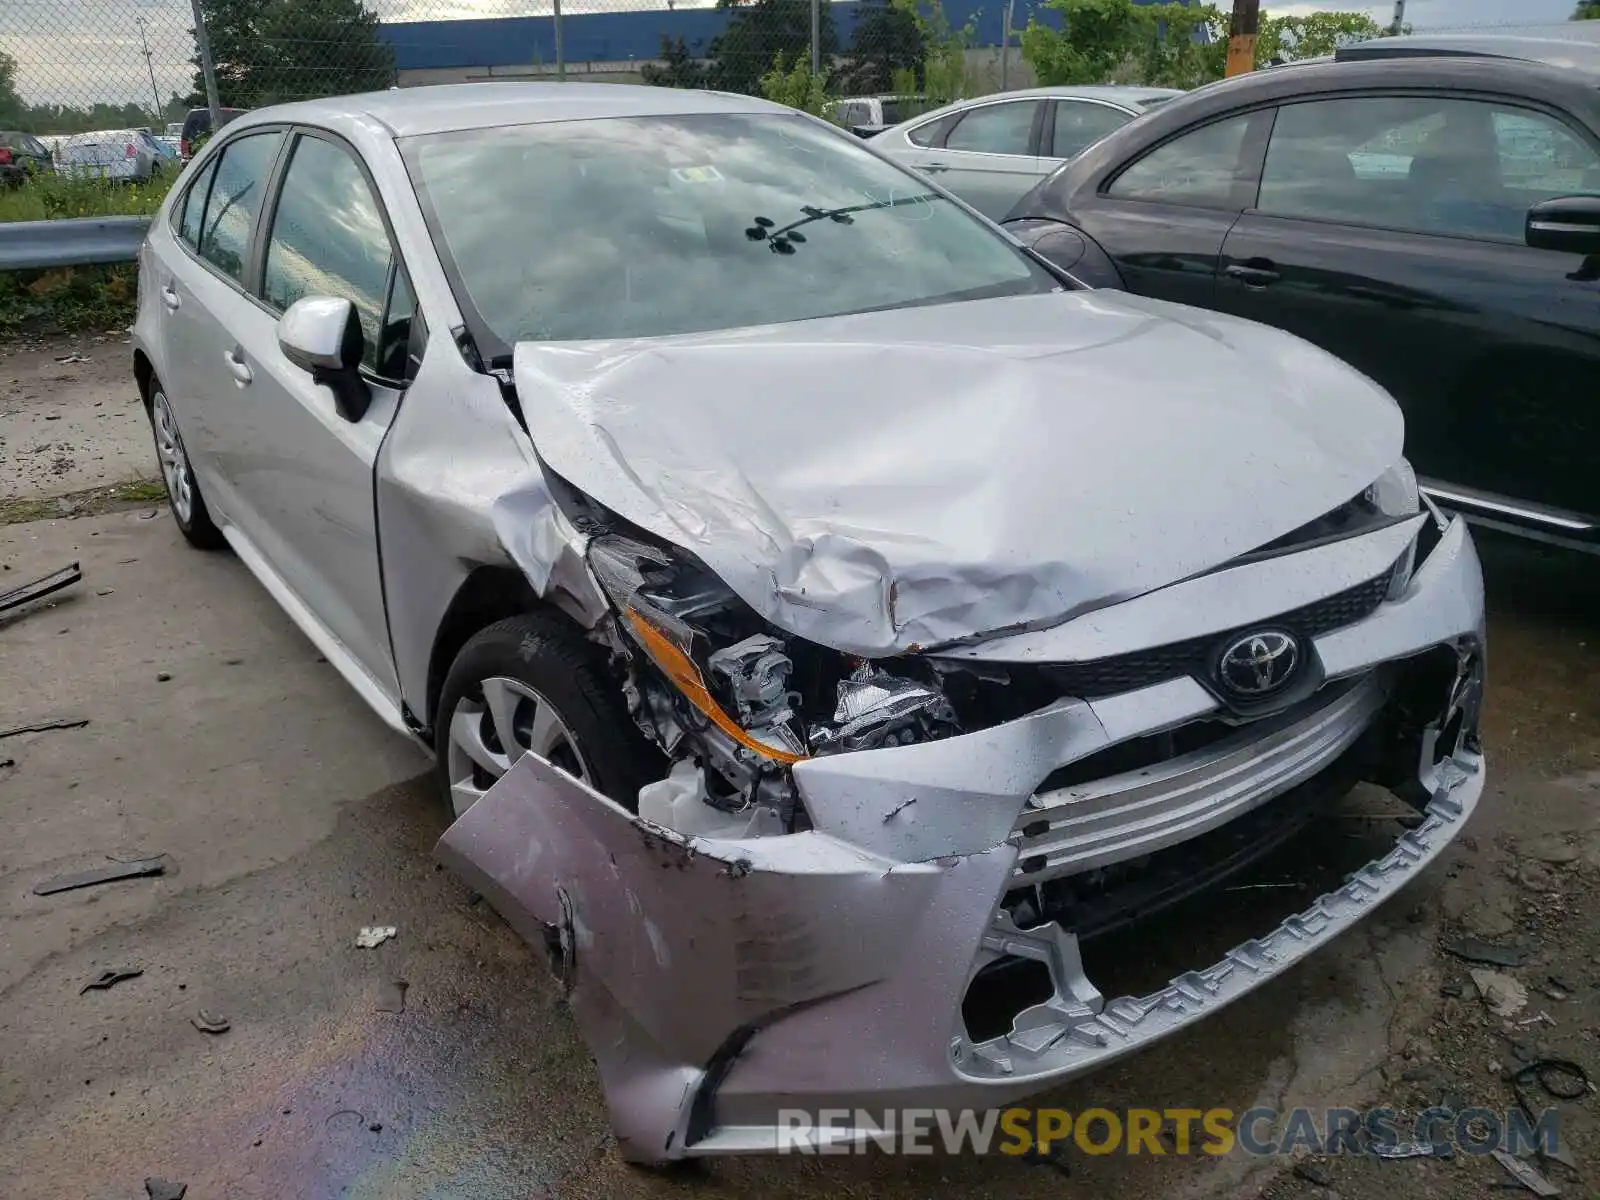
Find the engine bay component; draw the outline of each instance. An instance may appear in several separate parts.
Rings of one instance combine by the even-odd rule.
[[[740,725],[758,741],[797,756],[804,756],[806,748],[794,725],[795,710],[801,703],[800,694],[789,691],[788,682],[793,666],[778,638],[763,634],[757,634],[708,656],[708,665],[713,675],[725,681],[734,703]]]
[[[865,662],[838,686],[834,726],[815,725],[810,732],[813,751],[819,754],[848,752],[936,739],[961,732],[952,705],[942,693],[919,682],[894,676]]]

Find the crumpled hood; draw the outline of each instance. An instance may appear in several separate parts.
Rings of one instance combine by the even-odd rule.
[[[1120,293],[1093,290],[922,307],[699,335],[627,341],[519,344],[514,377],[531,437],[548,466],[619,515],[696,554],[751,606],[780,628],[847,652],[876,657],[1002,631],[1044,627],[1204,571],[1270,541],[1352,498],[1401,457],[1404,424],[1396,404],[1364,376],[1297,338],[1250,322]]]

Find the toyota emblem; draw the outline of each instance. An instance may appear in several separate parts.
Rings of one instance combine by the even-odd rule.
[[[1259,700],[1278,692],[1294,677],[1300,658],[1298,642],[1293,635],[1281,630],[1266,630],[1246,634],[1229,643],[1222,651],[1218,659],[1217,672],[1219,681],[1226,691],[1243,700]]]

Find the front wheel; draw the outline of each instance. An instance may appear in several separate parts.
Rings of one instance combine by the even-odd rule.
[[[503,620],[477,633],[460,651],[445,680],[437,710],[435,745],[440,788],[451,813],[458,818],[523,755],[530,751],[633,811],[640,787],[665,775],[665,765],[628,715],[618,683],[608,674],[604,653],[563,618],[550,613],[532,613]]]

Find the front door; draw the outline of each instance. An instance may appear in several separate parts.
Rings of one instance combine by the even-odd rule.
[[[1553,195],[1600,191],[1600,152],[1558,115],[1495,100],[1417,95],[1333,98],[1283,106],[1272,131],[1257,203],[1229,231],[1219,266],[1217,307],[1300,334],[1350,363],[1391,391],[1407,412],[1407,452],[1421,476],[1544,507],[1600,516],[1600,477],[1593,469],[1600,411],[1600,280],[1584,277],[1578,256],[1526,247],[1522,229],[1529,206]]]
[[[258,299],[250,318],[236,327],[241,402],[223,435],[250,463],[235,480],[254,546],[274,572],[300,598],[386,698],[398,699],[380,575],[374,492],[374,463],[402,395],[406,338],[415,306],[404,269],[394,249],[377,195],[351,149],[330,137],[300,132],[289,149],[277,197],[267,210]],[[369,409],[356,421],[339,415],[332,391],[285,357],[277,343],[278,316],[296,300],[312,295],[350,299],[360,319],[364,341],[363,376],[373,395]]]

